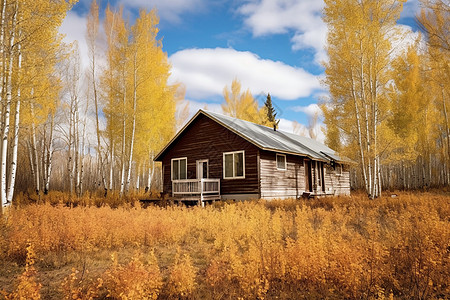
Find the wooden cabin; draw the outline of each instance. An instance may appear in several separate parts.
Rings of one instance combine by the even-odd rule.
[[[158,154],[154,161],[162,161],[163,193],[175,199],[183,201],[198,201],[202,204],[206,201],[229,199],[241,200],[250,199],[275,199],[298,198],[303,196],[350,195],[349,161],[341,157],[333,150],[315,140],[212,112],[200,110],[192,118]]]

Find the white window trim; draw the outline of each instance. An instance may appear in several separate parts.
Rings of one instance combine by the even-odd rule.
[[[283,170],[283,171],[287,170],[287,162],[286,155],[284,154],[278,154],[277,152],[276,157],[276,166],[277,170]],[[279,168],[278,165],[278,156],[284,156],[284,168]]]
[[[225,152],[223,154],[223,179],[244,179],[245,177],[245,151],[243,150],[239,151]],[[243,175],[241,176],[234,176],[235,172],[234,167],[235,169],[234,156],[235,153],[242,153],[243,155]],[[233,154],[233,177],[226,177],[225,174],[225,155],[227,155],[228,154]]]
[[[172,182],[174,180],[173,177],[173,161],[176,160],[186,160],[186,180],[187,178],[187,157],[181,157],[179,158],[172,158],[171,161],[171,178]],[[182,179],[175,179],[178,180],[184,180]],[[181,173],[179,171],[181,170],[178,170],[178,173]],[[177,174],[179,175],[181,174]]]

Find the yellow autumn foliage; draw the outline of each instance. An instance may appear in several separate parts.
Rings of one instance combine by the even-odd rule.
[[[311,200],[255,201],[230,204],[221,203],[204,208],[196,207],[150,207],[146,209],[126,206],[113,209],[108,207],[66,207],[58,205],[32,205],[11,209],[7,220],[2,221],[0,252],[7,261],[23,261],[27,245],[32,244],[38,260],[35,266],[41,283],[50,271],[47,266],[56,255],[62,263],[78,269],[85,268],[91,272],[82,279],[81,272],[67,268],[65,280],[56,284],[56,290],[64,294],[56,298],[88,299],[85,295],[118,299],[171,298],[202,299],[296,299],[300,298],[375,299],[447,298],[450,294],[450,262],[448,254],[450,235],[450,198],[446,192],[433,193],[402,193],[394,198],[385,196],[375,201],[367,200],[366,195]],[[99,257],[113,253],[116,257],[107,266],[99,268]],[[83,255],[92,258],[78,265],[69,258],[75,255]]]

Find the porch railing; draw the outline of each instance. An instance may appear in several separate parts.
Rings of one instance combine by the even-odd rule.
[[[172,196],[196,196],[198,195],[203,204],[204,196],[209,195],[220,195],[220,179],[207,179],[198,179],[176,180],[172,180]]]

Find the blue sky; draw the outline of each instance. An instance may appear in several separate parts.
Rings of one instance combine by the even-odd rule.
[[[229,86],[234,78],[240,79],[243,89],[249,89],[262,106],[266,93],[271,93],[274,104],[281,119],[280,128],[289,131],[294,131],[292,120],[300,123],[300,129],[308,123],[308,119],[318,111],[317,102],[327,95],[327,90],[319,83],[324,70],[320,63],[327,58],[324,48],[326,40],[326,27],[320,18],[324,2],[319,0],[117,0],[109,2],[111,6],[116,7],[123,5],[126,17],[132,22],[140,8],[149,9],[156,8],[160,17],[159,36],[163,42],[163,50],[168,54],[172,67],[171,81],[182,83],[186,89],[186,101],[190,102],[191,114],[208,104],[208,109],[220,112],[220,105],[223,101],[222,91],[225,85]],[[86,25],[86,15],[92,0],[80,0],[68,14],[59,32],[66,34],[66,42],[78,40],[83,63],[87,62],[84,37]],[[414,23],[414,16],[419,8],[418,0],[411,0],[406,3],[400,22],[405,29],[413,32],[417,29]],[[319,140],[323,140],[319,122],[316,129]],[[105,0],[98,0],[103,9],[109,3]],[[411,39],[416,35],[411,33]]]

